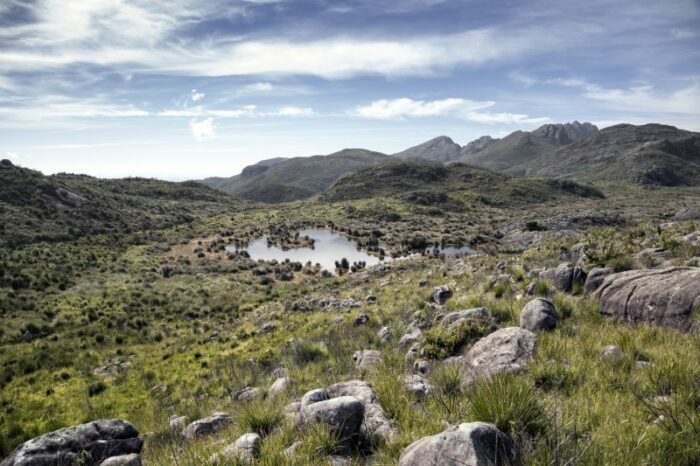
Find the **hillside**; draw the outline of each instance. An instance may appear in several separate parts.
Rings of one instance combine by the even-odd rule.
[[[598,190],[571,182],[562,182],[558,180],[515,177],[464,164],[454,164],[447,166],[427,162],[409,161],[393,161],[379,166],[365,168],[340,179],[321,196],[324,201],[335,201],[397,195],[414,191],[434,191],[472,194],[485,203],[489,204],[510,206],[535,202],[571,195],[586,197],[604,197]]]
[[[241,174],[227,179],[211,178],[201,181],[206,185],[246,199],[271,203],[302,199],[324,190],[344,174],[389,160],[389,156],[376,152],[360,149],[346,149],[326,156],[297,157],[288,159],[274,159],[244,168]]]
[[[82,236],[104,233],[123,234],[147,230],[167,228],[180,224],[190,222],[196,218],[234,209],[240,202],[225,194],[193,182],[175,183],[150,179],[131,178],[121,179],[99,179],[84,175],[62,174],[46,176],[39,172],[14,165],[9,160],[3,160],[0,165],[0,244],[12,246],[39,241],[57,241],[75,239]]]
[[[581,123],[574,121],[573,123],[559,124],[547,124],[531,132],[519,131],[514,132],[503,138],[495,141],[478,151],[466,151],[457,161],[467,163],[502,172],[523,174],[527,169],[528,164],[544,155],[554,152],[558,147],[569,144],[574,141],[586,138],[596,133],[598,129],[589,123]]]
[[[444,163],[453,161],[460,157],[462,147],[447,136],[440,136],[426,142],[410,148],[398,153],[392,155],[395,157],[406,160],[414,160],[419,159],[434,162]]]
[[[678,129],[672,126],[656,124],[639,125],[620,124],[604,129],[594,136],[572,143],[553,152],[544,154],[525,165],[515,166],[514,170],[536,175],[612,181],[623,180],[643,185],[658,185],[671,186],[700,184],[700,134]]]

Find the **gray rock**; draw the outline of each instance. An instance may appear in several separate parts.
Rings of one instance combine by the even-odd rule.
[[[283,366],[278,366],[272,371],[272,375],[277,378],[280,378],[285,376],[287,371],[286,372],[286,368]]]
[[[215,463],[228,460],[236,460],[241,463],[246,464],[253,464],[259,453],[262,440],[258,434],[254,433],[245,433],[232,444],[226,447],[220,452],[212,456],[212,461]]]
[[[406,364],[412,368],[413,364],[419,356],[420,354],[420,344],[418,343],[414,343],[409,349],[406,354],[405,359]]]
[[[608,275],[594,294],[600,301],[601,313],[618,321],[636,324],[656,324],[687,332],[700,330],[700,324],[693,312],[700,308],[700,268],[667,268],[658,270],[637,270]]]
[[[127,421],[119,419],[99,420],[88,423],[62,429],[37,437],[21,444],[6,458],[0,462],[0,466],[34,466],[74,464],[83,451],[88,452],[91,458],[89,465],[98,465],[103,461],[110,457],[141,453],[143,442],[138,436],[138,431],[132,424]]]
[[[172,415],[168,420],[169,428],[176,431],[181,430],[186,427],[188,418],[186,416],[182,416]]]
[[[111,457],[102,462],[99,466],[142,466],[142,463],[140,455],[135,453],[130,454]]]
[[[402,336],[398,344],[399,348],[409,347],[413,345],[421,339],[422,335],[422,331],[418,328],[413,330],[413,331]]]
[[[188,440],[192,440],[199,437],[215,434],[223,429],[232,422],[232,418],[228,413],[222,412],[216,412],[205,418],[193,422],[186,427],[182,432],[183,439]]]
[[[360,314],[355,318],[353,322],[353,326],[358,326],[363,325],[369,322],[369,318],[368,314],[364,313],[363,313],[361,314]]]
[[[418,286],[421,287],[427,287],[428,283],[428,279],[426,278],[421,278],[418,283]]]
[[[586,279],[586,274],[581,268],[572,266],[571,264],[563,263],[553,269],[547,269],[539,274],[539,278],[553,281],[554,284],[557,289],[564,292],[571,292],[575,283],[583,285]]]
[[[478,340],[467,353],[464,360],[467,371],[467,376],[492,377],[501,373],[512,373],[524,370],[534,355],[537,341],[537,336],[530,331],[517,327],[508,327],[497,331]]]
[[[493,318],[489,310],[480,306],[479,308],[475,308],[461,311],[453,312],[446,315],[441,319],[440,325],[450,327],[467,320],[474,320],[489,324],[493,323]]]
[[[528,330],[550,330],[555,328],[559,320],[559,316],[554,305],[550,300],[542,298],[536,298],[527,303],[522,310],[520,316],[520,326]]]
[[[421,399],[428,395],[433,389],[433,386],[423,377],[419,375],[411,374],[404,377],[404,385],[407,391],[415,396],[419,399]]]
[[[268,396],[275,396],[284,392],[287,391],[292,384],[292,380],[288,377],[280,377],[272,384],[268,390]]]
[[[385,343],[390,341],[392,337],[392,332],[390,328],[391,327],[385,326],[378,331],[377,335],[382,342]]]
[[[365,300],[368,303],[376,303],[377,301],[377,296],[375,295],[368,295]]]
[[[256,387],[247,387],[238,391],[233,394],[233,399],[236,401],[250,401],[262,395],[261,389]]]
[[[327,400],[331,398],[331,396],[326,389],[319,388],[306,392],[303,396],[300,403],[299,409],[299,413],[302,413],[305,408],[314,403]]]
[[[430,362],[424,359],[421,359],[414,362],[413,367],[414,371],[421,374],[427,374],[430,370],[431,367]]]
[[[301,441],[297,441],[285,449],[283,453],[286,458],[290,458],[294,457],[297,451],[302,445],[303,444]]]
[[[420,439],[409,445],[402,453],[399,460],[399,466],[479,466],[494,465],[498,466],[510,464],[515,455],[511,439],[492,424],[479,422],[465,423],[438,434]]]
[[[328,387],[328,393],[333,397],[350,396],[361,400],[364,406],[364,421],[362,424],[363,433],[368,438],[380,439],[384,441],[388,441],[394,438],[397,433],[396,429],[390,422],[382,408],[376,393],[369,383],[359,380],[352,380],[354,381],[341,382]]]
[[[352,461],[347,457],[342,456],[338,455],[332,455],[328,457],[328,458],[330,465],[331,466],[350,466],[352,465]]]
[[[429,301],[439,305],[443,305],[452,296],[452,292],[448,285],[441,285],[443,286],[434,287],[429,298]]]
[[[606,345],[601,351],[601,356],[603,359],[615,361],[620,360],[624,357],[624,351],[619,346],[613,345]]]
[[[339,438],[343,444],[349,445],[356,439],[364,419],[365,409],[363,402],[358,398],[351,396],[339,396],[327,400],[315,402],[303,408],[302,416],[303,424],[314,422],[318,422],[327,426],[331,432]]]
[[[376,366],[381,362],[381,352],[376,350],[363,350],[357,351],[353,354],[353,359],[358,370],[370,370]]]
[[[600,286],[603,282],[605,278],[609,275],[613,273],[613,269],[608,267],[602,268],[594,268],[589,271],[588,275],[584,284],[584,293],[589,294],[594,293]]]

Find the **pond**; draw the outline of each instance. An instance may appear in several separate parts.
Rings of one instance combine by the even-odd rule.
[[[326,229],[306,229],[298,231],[301,237],[308,236],[314,240],[314,246],[297,248],[285,250],[273,245],[268,245],[267,236],[262,237],[251,242],[244,248],[228,247],[227,251],[246,251],[252,260],[275,261],[282,262],[288,260],[292,262],[319,264],[322,268],[331,272],[335,272],[335,262],[345,258],[351,265],[356,262],[364,262],[369,267],[393,259],[387,256],[383,259],[369,254],[360,248],[355,240]],[[464,247],[459,248],[455,247],[431,247],[426,250],[427,254],[435,252],[451,257],[468,254],[473,252],[470,248]]]

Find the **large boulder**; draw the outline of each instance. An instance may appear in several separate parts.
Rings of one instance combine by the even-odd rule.
[[[402,453],[399,460],[399,466],[478,466],[493,465],[497,466],[510,464],[514,458],[514,450],[512,440],[492,424],[480,422],[464,423],[438,434],[420,439],[409,445]]]
[[[142,461],[140,455],[135,453],[131,453],[131,454],[116,456],[107,459],[102,462],[99,466],[142,466]]]
[[[446,315],[440,320],[440,325],[443,326],[451,327],[467,320],[472,320],[487,324],[493,324],[493,318],[489,310],[480,306],[479,308],[475,308],[461,311],[453,312]]]
[[[397,431],[395,427],[390,422],[382,408],[376,393],[369,383],[359,380],[354,380],[350,381],[338,383],[328,387],[327,391],[332,398],[343,396],[351,396],[361,400],[364,406],[364,421],[362,426],[363,432],[366,437],[380,439],[386,441],[390,440],[396,435]]]
[[[220,431],[232,422],[232,417],[228,413],[222,412],[216,412],[205,418],[193,422],[186,427],[182,432],[183,439],[190,440],[200,437],[214,434]]]
[[[474,377],[491,377],[501,373],[512,373],[524,370],[534,355],[538,337],[530,331],[519,327],[510,327],[495,331],[489,335],[478,340],[467,353],[464,358],[466,374],[470,379]]]
[[[568,263],[563,263],[553,269],[546,269],[539,274],[539,278],[549,280],[551,280],[559,291],[566,292],[571,292],[575,283],[578,284],[583,285],[586,279],[586,274],[580,267],[575,267]]]
[[[88,453],[90,458],[87,463],[80,463],[90,465],[98,465],[110,457],[141,453],[143,442],[138,436],[138,431],[130,422],[119,419],[110,420],[99,420],[88,423],[62,429],[34,438],[20,445],[6,458],[0,462],[0,466],[48,466],[70,464],[76,463],[82,452]]]
[[[530,331],[541,330],[550,330],[555,328],[559,320],[559,316],[554,305],[550,300],[542,298],[536,298],[526,304],[521,311],[520,318],[520,326]]]
[[[586,280],[584,284],[584,294],[591,294],[597,290],[603,282],[605,278],[609,275],[613,273],[613,269],[609,267],[605,267],[603,268],[594,268],[590,270],[587,276]]]
[[[636,270],[614,274],[607,277],[594,295],[599,298],[601,313],[618,321],[636,324],[643,323],[661,325],[683,331],[700,331],[700,324],[697,319],[697,312],[700,308],[700,268],[688,268],[672,267],[672,268],[648,270]]]
[[[358,435],[364,419],[365,409],[363,402],[356,397],[348,396],[341,396],[330,399],[316,402],[303,408],[303,424],[317,422],[327,426],[331,432],[335,435],[346,445],[352,443]]]

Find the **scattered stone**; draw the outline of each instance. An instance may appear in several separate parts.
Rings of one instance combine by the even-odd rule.
[[[430,362],[424,359],[422,359],[414,362],[413,367],[414,371],[421,374],[427,374],[430,370]]]
[[[107,459],[100,463],[100,466],[142,466],[142,463],[140,455],[135,453],[131,453],[126,455],[114,456]]]
[[[331,466],[351,466],[352,462],[349,458],[338,455],[332,455],[328,457],[330,465]]]
[[[418,286],[421,287],[427,287],[429,282],[427,278],[421,278],[418,283]]]
[[[286,306],[287,311],[299,312],[320,311],[331,311],[331,310],[344,312],[361,307],[361,302],[353,298],[347,298],[343,299],[332,297],[325,297],[321,298],[306,298],[295,301]]]
[[[546,269],[539,274],[539,278],[553,281],[555,286],[559,291],[566,292],[571,292],[574,284],[578,284],[583,285],[586,279],[586,274],[580,267],[575,267],[568,263],[563,263],[553,269]]]
[[[636,270],[609,275],[594,294],[600,299],[601,313],[618,321],[636,324],[640,323],[661,325],[683,331],[700,331],[700,324],[693,312],[700,307],[700,268],[689,268],[673,267],[659,270]]]
[[[280,377],[271,385],[268,391],[268,396],[275,396],[284,392],[287,391],[292,384],[292,380],[288,377]]]
[[[205,418],[193,422],[186,427],[182,432],[182,437],[186,440],[192,440],[196,438],[214,434],[220,431],[232,422],[232,418],[228,413],[222,412],[216,412]]]
[[[560,318],[554,305],[550,300],[542,298],[536,298],[527,303],[522,310],[520,316],[520,326],[530,331],[541,330],[550,330],[555,328]]]
[[[353,359],[358,370],[369,370],[375,367],[381,360],[381,352],[376,350],[363,350],[357,351],[353,354]]]
[[[285,376],[286,374],[286,368],[283,366],[279,366],[272,371],[272,375],[277,378],[280,378]]]
[[[617,361],[621,360],[624,356],[624,351],[619,346],[613,345],[606,345],[601,351],[601,355],[604,359],[613,361]]]
[[[186,416],[182,416],[172,415],[168,420],[169,427],[171,430],[180,431],[186,427],[188,418]]]
[[[420,439],[409,445],[402,453],[399,460],[399,466],[470,466],[495,465],[499,466],[509,464],[514,460],[515,454],[513,444],[509,436],[500,431],[492,424],[479,422],[464,423],[438,434]]]
[[[369,383],[359,380],[352,380],[354,381],[341,382],[328,387],[327,391],[332,398],[344,396],[348,396],[360,399],[364,406],[364,421],[361,425],[366,438],[374,438],[386,441],[392,440],[397,433],[396,429],[390,422],[381,406],[378,398],[375,392]]]
[[[237,391],[233,395],[233,399],[236,401],[250,401],[263,394],[262,393],[261,389],[256,387],[247,387]]]
[[[404,377],[404,385],[407,391],[415,396],[419,399],[421,399],[428,395],[433,389],[432,385],[423,377],[419,375],[413,374],[409,374]]]
[[[274,332],[277,328],[275,324],[270,322],[266,322],[268,323],[263,324],[261,328],[261,331],[264,333],[269,333]]]
[[[375,295],[370,295],[366,297],[365,301],[368,303],[376,303],[377,301],[377,296]]]
[[[467,382],[470,382],[472,377],[492,377],[501,373],[512,373],[524,370],[534,355],[538,337],[530,331],[517,327],[510,327],[495,331],[489,335],[478,340],[467,353],[464,359],[466,370]]]
[[[390,341],[392,337],[392,333],[391,329],[387,326],[383,326],[378,332],[377,335],[380,340],[381,341],[385,343]]]
[[[253,464],[260,451],[260,445],[262,441],[261,437],[255,433],[246,433],[237,439],[233,444],[229,445],[216,454],[212,455],[211,461],[214,463],[224,462],[232,460],[248,465]]]
[[[6,458],[0,462],[0,466],[14,466],[75,464],[83,451],[90,455],[90,465],[97,465],[111,457],[133,454],[139,454],[142,448],[143,442],[138,436],[138,431],[132,424],[127,421],[119,419],[99,420],[88,423],[62,429],[29,440],[20,445]]]
[[[361,313],[363,314],[360,314],[355,318],[353,322],[353,326],[358,326],[366,324],[369,322],[369,315],[365,313]]]
[[[417,358],[419,356],[420,348],[420,344],[418,343],[414,343],[409,349],[406,354],[405,359],[405,361],[408,366],[412,366],[414,362]]]
[[[420,340],[422,336],[422,332],[419,328],[413,329],[413,331],[402,336],[398,344],[399,348],[402,348],[412,346]]]
[[[302,413],[305,408],[311,404],[330,399],[331,397],[327,390],[322,388],[307,391],[303,396],[301,400],[299,408],[299,412]]]
[[[332,433],[337,436],[342,443],[348,446],[354,441],[359,433],[364,418],[365,410],[363,402],[357,398],[352,396],[339,396],[333,398],[314,402],[303,407],[300,413],[300,417],[302,424],[314,422],[319,422],[327,426]]]
[[[441,319],[440,325],[450,327],[457,325],[462,322],[468,320],[474,320],[485,323],[493,323],[493,318],[489,310],[480,306],[479,308],[475,308],[461,311],[453,312],[446,315]]]
[[[452,290],[447,285],[444,285],[433,288],[428,301],[439,305],[443,305],[452,295]]]
[[[286,458],[291,458],[296,454],[297,450],[301,447],[303,443],[301,441],[297,441],[292,444],[292,445],[285,449],[283,453]]]
[[[613,269],[609,267],[602,268],[595,268],[591,269],[584,284],[584,294],[591,294],[595,292],[600,286],[603,282],[605,278],[609,275],[613,273]]]

